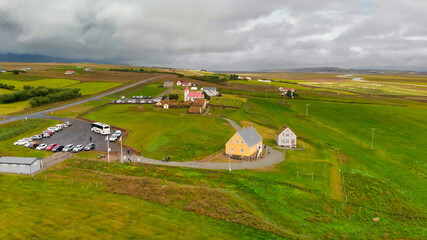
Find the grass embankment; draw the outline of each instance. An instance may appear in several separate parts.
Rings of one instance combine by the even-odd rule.
[[[27,239],[31,238],[52,239],[61,239],[65,238],[78,239],[139,239],[143,238],[154,239],[192,239],[197,238],[204,239],[209,238],[226,239],[276,238],[275,236],[255,229],[234,223],[229,223],[194,213],[189,211],[120,194],[114,194],[104,190],[100,182],[93,179],[78,179],[74,178],[73,182],[65,176],[45,178],[39,175],[34,181],[31,177],[14,175],[0,175],[0,189],[1,197],[0,204],[2,211],[0,211],[0,239]],[[103,185],[107,184],[104,180]]]
[[[224,145],[233,134],[235,130],[227,123],[221,119],[197,115],[185,115],[186,109],[157,109],[147,105],[142,106],[124,105],[108,105],[83,116],[86,118],[91,119],[127,129],[129,130],[129,136],[125,139],[124,143],[141,151],[143,156],[161,160],[165,156],[171,156],[173,161],[186,161],[198,159],[208,156],[224,147]]]
[[[26,120],[18,121],[0,125],[0,156],[9,156],[32,157],[46,157],[52,154],[48,151],[38,151],[34,149],[25,148],[24,146],[14,146],[13,143],[18,140],[25,137],[29,137],[33,135],[38,134],[44,130],[48,127],[56,125],[59,121],[51,120],[30,119]]]

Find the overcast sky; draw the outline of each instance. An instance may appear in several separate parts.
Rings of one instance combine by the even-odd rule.
[[[330,66],[360,68],[403,68],[421,70],[427,70],[427,0],[258,0],[120,0],[115,1],[105,0],[39,0],[0,0],[0,53],[38,54],[75,59],[91,59],[104,62],[109,61],[127,64],[215,70],[246,70],[279,69],[298,67]]]

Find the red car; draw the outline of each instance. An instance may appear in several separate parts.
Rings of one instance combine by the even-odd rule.
[[[59,144],[51,144],[47,147],[46,148],[47,151],[51,151],[52,149],[58,145]]]

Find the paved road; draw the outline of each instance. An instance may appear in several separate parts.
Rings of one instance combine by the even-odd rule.
[[[159,77],[155,77],[144,80],[138,82],[106,93],[99,95],[86,99],[75,102],[65,105],[49,109],[34,113],[23,115],[16,116],[12,116],[6,120],[0,121],[0,124],[8,123],[11,122],[28,118],[32,118],[45,119],[47,115],[45,114],[52,111],[55,111],[84,103],[91,101],[97,100],[108,95],[116,93],[138,85],[155,79],[160,78],[160,75]]]

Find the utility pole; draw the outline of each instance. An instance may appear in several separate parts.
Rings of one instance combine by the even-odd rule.
[[[306,104],[306,118],[308,115],[308,106],[310,106],[310,104]]]
[[[120,162],[123,163],[123,156],[122,145],[123,147],[122,142],[122,136],[120,137],[121,147],[121,157]]]
[[[376,128],[371,128],[372,132],[372,137],[371,146],[371,150],[373,150],[374,138],[374,130],[375,132]]]
[[[107,158],[108,164],[110,162],[109,151],[110,153],[109,142],[108,136],[107,134],[105,141],[107,141]]]

